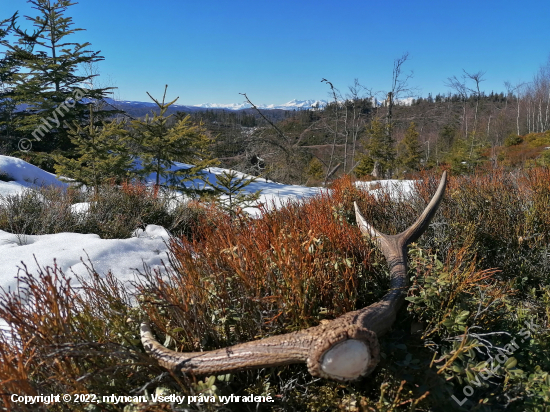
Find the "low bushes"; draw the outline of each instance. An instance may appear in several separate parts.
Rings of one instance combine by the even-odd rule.
[[[139,321],[147,315],[162,343],[179,351],[207,350],[307,327],[379,300],[388,289],[387,266],[376,246],[361,236],[355,222],[352,203],[357,200],[367,220],[384,233],[398,233],[414,221],[434,193],[440,176],[422,176],[408,201],[400,203],[383,194],[376,197],[357,189],[346,178],[335,183],[331,192],[306,201],[290,203],[253,220],[241,214],[230,217],[214,207],[201,207],[187,236],[174,238],[170,244],[170,260],[163,271],[141,273],[134,303],[126,288],[111,277],[92,276],[79,291],[55,268],[22,277],[22,292],[4,293],[0,298],[0,315],[12,329],[0,339],[0,393],[8,394],[86,393],[149,396],[160,391],[184,395],[268,395],[276,399],[273,404],[227,404],[225,408],[235,410],[383,410],[525,410],[543,410],[550,400],[550,364],[547,327],[550,310],[549,250],[550,216],[550,170],[539,168],[512,174],[496,170],[472,177],[451,178],[440,209],[426,233],[409,250],[411,284],[407,308],[403,308],[391,332],[381,339],[382,359],[374,373],[360,382],[344,384],[311,378],[303,364],[196,379],[167,373],[146,355],[139,341]],[[166,405],[140,404],[101,404],[102,410],[165,410]],[[97,216],[116,216],[117,210],[132,210],[131,204],[111,194],[114,206]],[[141,202],[145,216],[168,220],[170,213]],[[187,405],[190,410],[217,410],[222,404],[207,403]],[[518,347],[499,358],[514,336]],[[55,404],[49,409],[70,410],[75,405]],[[4,404],[24,409],[24,405],[14,405],[5,394]],[[535,326],[526,337],[525,321]],[[100,410],[94,405],[84,405],[89,410]]]
[[[177,234],[191,235],[197,217],[203,213],[203,208],[195,203],[176,202],[171,192],[160,192],[143,184],[136,183],[130,184],[125,183],[121,186],[111,185],[102,186],[97,195],[84,193],[76,190],[48,187],[36,189],[28,189],[17,195],[10,195],[0,199],[0,229],[12,233],[32,235],[50,234],[63,232],[94,233],[105,239],[122,238],[129,238],[137,228],[144,228],[149,224],[159,225]],[[88,205],[82,213],[73,210],[72,204],[87,202]]]

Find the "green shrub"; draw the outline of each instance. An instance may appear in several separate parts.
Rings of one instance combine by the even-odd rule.
[[[508,147],[521,144],[523,142],[523,138],[522,137],[517,135],[512,134],[505,138],[504,145],[506,147]]]
[[[0,197],[0,229],[15,234],[36,235],[78,231],[77,221],[71,210],[71,206],[74,200],[73,195],[64,189],[52,187],[43,187],[36,189],[26,189],[19,194]]]
[[[525,136],[524,139],[529,145],[531,147],[539,147],[543,146],[545,147],[550,146],[550,131],[543,133],[531,133]]]
[[[83,218],[81,232],[97,234],[102,238],[129,238],[136,229],[145,227],[149,224],[156,224],[169,229],[172,221],[169,211],[168,198],[154,191],[154,189],[141,184],[124,184],[123,186],[109,185],[102,186],[98,195],[91,199],[90,208]]]
[[[39,235],[65,232],[86,233],[94,233],[105,239],[130,238],[136,229],[145,227],[150,224],[160,225],[176,235],[192,236],[200,216],[205,213],[204,208],[197,202],[189,203],[175,200],[170,192],[158,193],[153,189],[141,184],[123,184],[122,186],[110,185],[103,185],[98,195],[88,194],[79,190],[48,187],[25,190],[21,193],[0,198],[0,230],[22,235]],[[89,201],[90,205],[87,211],[77,214],[72,211],[72,204]]]

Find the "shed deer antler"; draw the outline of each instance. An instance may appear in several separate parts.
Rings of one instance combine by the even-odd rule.
[[[220,374],[238,370],[277,366],[298,363],[306,363],[311,374],[315,376],[342,381],[356,380],[371,373],[379,361],[379,346],[377,338],[387,332],[395,321],[397,313],[404,302],[405,294],[408,288],[407,269],[407,245],[418,239],[428,226],[437,209],[445,191],[446,181],[446,172],[444,172],[436,193],[421,215],[408,229],[397,235],[387,235],[380,232],[367,223],[355,203],[356,220],[362,233],[375,238],[389,265],[391,277],[390,290],[380,301],[365,308],[344,314],[338,318],[315,327],[287,334],[269,337],[261,340],[244,343],[221,349],[204,352],[181,353],[167,349],[155,340],[147,322],[141,324],[141,339],[146,351],[164,367],[170,370],[197,375]]]

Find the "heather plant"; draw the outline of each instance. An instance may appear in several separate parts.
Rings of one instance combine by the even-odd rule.
[[[127,394],[127,387],[145,385],[147,381],[143,375],[132,375],[138,365],[150,363],[140,348],[137,331],[129,328],[125,323],[136,311],[130,303],[130,296],[118,281],[110,274],[103,278],[96,275],[90,265],[90,280],[71,278],[55,267],[39,268],[37,275],[32,275],[28,271],[20,278],[17,290],[3,293],[0,299],[0,317],[10,326],[0,334],[0,386],[4,405],[17,410],[37,410],[32,406],[19,405],[10,401],[8,394],[14,393],[22,395],[89,393],[93,391],[100,393]],[[55,410],[73,410],[74,405],[49,405]],[[107,410],[118,410],[107,405]]]
[[[112,275],[103,277],[91,271],[90,280],[70,280],[56,268],[44,269],[36,276],[29,273],[21,277],[19,292],[5,292],[0,299],[0,317],[8,322],[13,332],[0,338],[0,393],[88,393],[150,396],[155,393],[230,395],[273,395],[274,404],[251,404],[249,410],[364,410],[368,411],[429,410],[546,410],[550,389],[547,324],[550,313],[550,286],[548,282],[548,252],[550,177],[548,169],[538,168],[511,174],[501,171],[485,172],[474,177],[451,177],[443,203],[428,230],[409,250],[409,273],[411,280],[407,301],[391,331],[380,339],[382,358],[375,372],[357,383],[339,383],[312,378],[302,364],[196,378],[167,372],[146,355],[138,337],[140,320],[148,317],[157,336],[171,349],[182,351],[207,350],[312,326],[378,300],[388,289],[387,266],[373,241],[361,237],[352,210],[356,200],[368,221],[385,233],[398,233],[413,221],[434,192],[438,179],[431,175],[421,176],[412,193],[401,193],[402,202],[379,190],[376,195],[358,189],[347,178],[335,182],[330,190],[312,199],[291,202],[278,209],[264,209],[260,217],[229,219],[227,213],[213,205],[201,206],[189,235],[171,239],[169,258],[163,271],[144,269],[137,283],[130,287],[117,282]],[[243,409],[243,404],[188,404],[189,410]],[[167,405],[126,404],[127,410],[160,410]],[[518,346],[499,364],[500,354],[515,336]],[[470,384],[474,392],[461,406],[452,397],[463,400],[463,389]],[[106,410],[122,410],[125,405],[101,405]],[[70,410],[70,405],[52,405],[53,410]],[[525,322],[535,325],[526,337]],[[488,379],[484,379],[488,370],[495,370]],[[12,408],[7,396],[2,401]]]
[[[204,213],[204,208],[196,202],[187,202],[177,201],[175,194],[169,191],[160,191],[137,182],[124,182],[120,185],[108,184],[100,186],[100,191],[87,192],[73,188],[68,189],[49,187],[26,189],[21,193],[0,197],[0,229],[18,235],[39,235],[65,232],[86,233],[94,233],[105,239],[118,238],[129,238],[139,228],[143,229],[150,224],[160,225],[175,234],[191,236],[199,216]],[[73,204],[86,202],[90,205],[83,211],[75,212]]]
[[[53,187],[43,187],[38,189],[25,189],[19,194],[0,196],[0,229],[17,235],[35,235],[73,231],[77,231],[77,221],[71,210],[71,206],[77,199],[76,192]]]
[[[90,204],[90,208],[83,220],[84,231],[88,233],[97,233],[103,238],[129,238],[137,228],[145,228],[147,224],[156,224],[170,229],[171,218],[168,208],[168,198],[161,196],[152,189],[143,184],[137,183],[133,184],[123,184],[121,188],[114,185],[104,186],[94,198]]]

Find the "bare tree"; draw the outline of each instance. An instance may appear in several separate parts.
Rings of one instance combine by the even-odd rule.
[[[475,82],[475,89],[468,89],[471,93],[475,95],[476,102],[474,116],[474,123],[472,136],[471,141],[470,153],[469,157],[472,157],[476,136],[477,128],[477,124],[479,105],[481,94],[480,87],[480,83],[484,81],[483,77],[486,73],[482,71],[478,71],[477,73],[468,73],[463,69],[466,77]]]
[[[402,56],[394,61],[392,76],[391,90],[387,95],[387,104],[388,110],[386,118],[387,124],[391,126],[393,113],[394,102],[399,99],[413,96],[412,95],[417,91],[409,85],[409,81],[413,76],[413,72],[411,71],[407,74],[403,74],[403,66],[409,59],[409,53],[405,52]],[[389,131],[391,138],[391,128],[390,126]]]
[[[480,87],[480,83],[484,81],[483,77],[486,73],[482,71],[478,71],[477,73],[469,73],[463,70],[465,74],[466,78],[467,78],[475,82],[475,89],[468,89],[471,93],[475,95],[476,101],[475,111],[474,116],[474,128],[473,133],[475,134],[477,130],[477,119],[478,115],[479,103],[481,95]]]
[[[357,141],[360,133],[363,129],[366,121],[363,111],[367,102],[372,105],[373,97],[372,90],[367,88],[359,83],[359,79],[355,78],[353,86],[349,86],[349,93],[346,97],[345,106],[345,121],[344,125],[345,133],[345,146],[346,144],[344,163],[344,173],[352,173],[355,166],[355,161]],[[351,134],[352,147],[351,154],[351,165],[348,170],[346,167],[347,163],[347,144]]]
[[[324,181],[324,186],[326,186],[329,179],[331,175],[335,173],[339,165],[338,165],[336,169],[333,169],[334,156],[337,137],[338,135],[339,111],[339,100],[340,92],[335,88],[331,82],[324,78],[320,81],[327,84],[331,87],[330,88],[334,103],[334,111],[335,117],[333,131],[333,141],[332,145],[331,154],[327,171]]]
[[[275,136],[271,133],[269,129],[264,129],[255,135],[248,147],[252,149],[254,153],[262,153],[264,160],[270,159],[284,165],[285,166],[276,168],[277,175],[272,173],[275,171],[268,168],[267,173],[269,173],[271,178],[284,182],[288,182],[294,180],[291,174],[302,169],[298,166],[302,164],[306,156],[305,151],[299,147],[299,140],[295,141],[288,136],[267,117],[263,113],[248,97],[246,93],[240,93],[260,116],[271,126],[271,130],[275,131]]]
[[[466,104],[468,96],[468,89],[465,82],[465,76],[463,75],[460,79],[455,76],[448,78],[444,85],[452,89],[459,95],[462,100],[463,104],[463,113],[462,120],[463,118],[464,135],[467,136],[468,134],[468,125],[466,111]]]
[[[521,89],[525,86],[525,83],[518,83],[514,86],[508,81],[507,80],[504,84],[507,89],[508,93],[512,95],[514,94],[514,91],[517,95],[516,99],[517,107],[517,115],[516,117],[517,135],[520,135],[520,101],[521,101],[520,97],[520,93]]]
[[[394,60],[392,76],[391,89],[387,94],[387,98],[386,103],[387,107],[386,122],[386,138],[389,146],[393,145],[393,139],[392,135],[393,125],[393,109],[395,102],[402,98],[411,97],[417,92],[416,88],[412,88],[409,84],[409,80],[414,76],[412,71],[406,74],[403,73],[403,66],[409,59],[409,53],[405,52],[400,58]],[[373,175],[377,174],[377,165],[375,164]],[[390,168],[389,172],[390,178],[392,173],[392,172]]]

